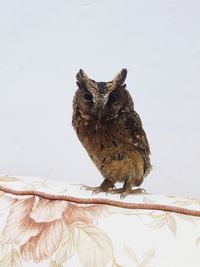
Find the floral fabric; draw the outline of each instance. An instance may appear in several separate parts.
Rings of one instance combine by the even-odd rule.
[[[191,210],[200,212],[200,199],[195,199],[170,196],[166,197],[148,194],[129,196],[124,200],[119,200],[119,196],[107,196],[103,194],[91,197],[91,193],[80,189],[80,185],[71,185],[60,182],[33,178],[4,176],[0,176],[0,267],[16,267],[20,266],[31,267],[60,267],[69,266],[76,267],[80,266],[87,267],[186,267],[195,267],[200,266],[200,213],[193,213],[197,216],[189,215]],[[137,203],[141,208],[134,207]],[[174,213],[174,207],[179,209]],[[130,203],[134,204],[132,209]],[[160,207],[157,211],[155,207]],[[170,209],[172,206],[173,213]]]

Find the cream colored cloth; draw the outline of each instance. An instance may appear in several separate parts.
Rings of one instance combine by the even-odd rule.
[[[80,266],[89,267],[200,267],[200,199],[145,194],[130,196],[123,200],[119,200],[119,195],[112,196],[103,194],[93,196],[89,191],[80,190],[80,185],[72,185],[62,182],[26,177],[0,176],[0,267],[22,266],[29,267],[69,267],[76,267]]]

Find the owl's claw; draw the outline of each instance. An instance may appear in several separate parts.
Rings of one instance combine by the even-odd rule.
[[[87,190],[92,191],[92,194],[96,194],[102,192],[106,192],[110,189],[108,188],[112,188],[115,187],[113,182],[108,179],[105,179],[101,184],[101,185],[97,187],[93,187],[84,185],[80,188],[83,189]]]
[[[83,187],[82,185],[80,189],[84,189],[88,191],[92,191],[93,196],[95,194],[101,193],[99,192],[104,192],[104,190],[100,187],[94,187],[83,185]]]
[[[108,189],[108,190],[106,194],[110,194],[108,193],[113,194],[122,194],[120,193],[124,192],[124,188],[112,188]]]
[[[112,194],[120,194],[120,199],[124,199],[127,195],[132,194],[137,194],[146,193],[146,190],[142,188],[133,189],[119,188],[117,189],[110,189],[106,192]]]
[[[124,199],[127,195],[132,194],[142,194],[146,193],[146,190],[142,188],[137,188],[139,189],[126,189],[122,194],[121,192],[120,199]]]
[[[113,191],[113,190],[117,190],[116,186],[114,184],[113,187],[108,189],[106,192],[106,196],[107,195]]]

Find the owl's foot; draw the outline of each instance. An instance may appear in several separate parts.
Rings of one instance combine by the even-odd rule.
[[[92,191],[92,194],[97,194],[101,192],[106,192],[100,187],[102,186],[97,187],[93,187],[84,185],[80,188],[83,189],[84,189],[88,191]]]
[[[139,194],[146,193],[146,190],[142,188],[139,188],[135,189],[127,189],[123,192],[121,193],[120,198],[123,199],[128,195],[131,194]]]
[[[114,187],[114,183],[107,179],[105,179],[99,187],[95,187],[87,186],[84,185],[80,188],[83,189],[87,190],[92,191],[92,194],[96,194],[102,192],[107,192],[109,189]]]
[[[146,193],[145,189],[141,188],[134,189],[126,188],[119,188],[115,189],[110,189],[106,192],[112,194],[120,194],[120,198],[123,199],[128,195],[131,194],[137,194]]]

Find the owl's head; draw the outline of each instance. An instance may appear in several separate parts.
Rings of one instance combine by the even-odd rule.
[[[81,69],[76,75],[78,88],[76,95],[76,107],[77,109],[83,117],[89,119],[87,120],[94,119],[100,122],[107,121],[117,117],[120,111],[121,111],[128,105],[133,107],[133,103],[124,83],[127,75],[127,70],[123,69],[116,75],[112,81],[106,82],[97,82],[89,78],[85,72]]]

